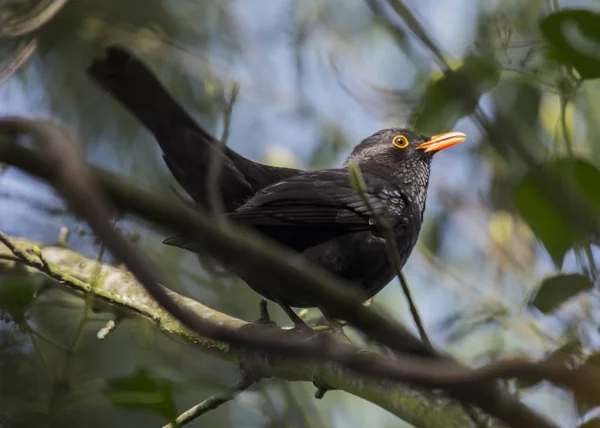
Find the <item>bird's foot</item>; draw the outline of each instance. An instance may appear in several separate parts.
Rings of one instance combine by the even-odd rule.
[[[293,323],[294,323],[294,328],[293,326],[292,330],[295,331],[303,333],[312,333],[314,330],[299,317],[295,318],[290,317]]]
[[[341,320],[334,317],[324,308],[320,308],[323,315],[323,322],[326,326],[325,328],[329,331],[331,335],[339,338],[343,341],[349,341],[343,329],[348,323],[347,321]]]
[[[326,335],[327,336],[337,336],[341,333],[343,336],[342,323],[336,320],[326,319],[328,325],[321,325],[313,329],[307,325],[301,317],[297,314],[287,305],[277,302],[295,325],[291,330],[304,333],[308,332],[312,333],[316,336]],[[276,326],[276,323],[272,320],[268,311],[267,301],[263,299],[259,302],[260,308],[260,317],[251,326],[264,325],[269,325]],[[335,390],[316,379],[312,382],[317,389],[314,395],[316,399],[322,399],[327,391]]]
[[[343,331],[343,327],[348,324],[346,321],[343,321],[331,318],[326,318],[327,323],[328,327],[332,334],[337,336],[341,334],[344,335]]]

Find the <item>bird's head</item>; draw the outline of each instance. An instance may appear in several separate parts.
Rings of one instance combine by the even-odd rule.
[[[410,130],[402,128],[388,128],[380,131],[363,140],[349,155],[348,159],[359,163],[367,161],[382,163],[390,163],[408,167],[422,163],[429,164],[434,154],[442,150],[465,141],[466,135],[459,132],[447,132],[429,137],[420,135]]]
[[[444,149],[465,141],[466,135],[459,132],[449,132],[427,137],[403,128],[392,128],[382,130],[363,140],[351,153],[346,160],[345,165],[350,161],[357,163],[364,171],[368,170],[381,176],[393,180],[398,186],[402,187],[409,193],[413,203],[421,206],[421,216],[423,212],[429,180],[431,160],[434,154]]]

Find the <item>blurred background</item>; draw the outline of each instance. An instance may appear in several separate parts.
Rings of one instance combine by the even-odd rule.
[[[597,1],[494,0],[411,0],[403,3],[425,28],[453,72],[443,77],[437,55],[405,26],[405,17],[395,0],[133,0],[125,1],[0,0],[0,115],[42,116],[61,122],[79,136],[85,156],[92,163],[130,179],[147,189],[171,195],[173,183],[154,140],[131,116],[87,79],[84,70],[108,42],[126,45],[137,52],[201,124],[219,137],[227,127],[229,146],[249,158],[276,165],[318,168],[339,165],[356,144],[382,127],[409,126],[430,134],[454,130],[467,133],[468,141],[434,158],[425,220],[418,245],[404,270],[429,334],[438,347],[475,366],[504,357],[562,355],[581,357],[592,365],[599,341],[594,234],[574,241],[569,226],[557,230],[546,205],[526,185],[529,167],[509,145],[491,141],[480,125],[477,114],[487,115],[493,126],[506,127],[495,119],[502,113],[520,137],[518,142],[540,162],[573,156],[585,163],[589,194],[594,196],[600,155],[599,87],[594,79],[600,71],[600,5]],[[161,426],[165,421],[157,411],[115,405],[104,392],[111,381],[148,373],[160,381],[180,412],[236,382],[238,369],[169,337],[146,321],[127,317],[103,342],[95,336],[113,314],[98,310],[84,317],[85,300],[54,289],[33,301],[17,316],[0,302],[0,426]],[[228,404],[202,417],[191,426],[256,427],[409,427],[379,407],[342,392],[329,392],[323,400],[314,400],[314,386],[268,379]],[[74,218],[51,188],[16,169],[4,165],[0,178],[0,232],[54,244],[63,225],[71,229],[70,247],[95,260],[103,252],[85,224]],[[233,278],[212,278],[193,255],[160,244],[165,237],[146,224],[124,218],[117,225],[180,284],[178,291],[222,312],[248,320],[257,319],[259,296]],[[511,384],[527,403],[565,427],[600,426],[595,410],[600,398],[576,396],[548,384]],[[572,8],[586,9],[585,26],[577,27],[585,37],[579,57],[561,51],[560,27],[545,17]],[[395,280],[376,297],[377,303],[414,330],[401,288]],[[42,287],[49,280],[0,275],[0,296],[8,302],[17,289]],[[236,84],[240,89],[227,125],[226,107]],[[464,84],[478,99],[478,111],[465,93]],[[286,324],[286,317],[271,304],[276,320]],[[109,254],[102,255],[103,263],[115,262]]]

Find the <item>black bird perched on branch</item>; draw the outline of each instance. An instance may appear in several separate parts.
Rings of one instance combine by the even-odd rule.
[[[449,132],[430,137],[420,136],[406,129],[396,128],[382,130],[363,140],[351,153],[342,168],[308,171],[269,166],[250,161],[227,147],[221,151],[215,138],[199,126],[172,97],[143,63],[121,47],[108,47],[106,56],[94,61],[87,71],[93,80],[119,101],[153,133],[162,149],[164,158],[171,172],[196,203],[208,209],[207,172],[211,156],[222,156],[222,166],[217,185],[227,216],[234,222],[245,225],[302,254],[308,259],[340,277],[361,287],[367,298],[373,296],[392,280],[396,273],[387,256],[386,243],[375,219],[385,218],[393,230],[402,265],[406,262],[417,240],[423,218],[432,157],[436,152],[464,141],[466,135],[456,132]],[[311,307],[316,305],[299,291],[265,281],[264,274],[232,268],[235,272],[260,294],[280,304],[296,322],[290,307]],[[364,178],[364,192],[360,195],[352,185],[347,165],[350,160],[358,165]],[[185,237],[174,237],[164,242],[194,251],[201,245]]]

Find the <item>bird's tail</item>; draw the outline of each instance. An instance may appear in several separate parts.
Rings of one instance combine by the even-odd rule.
[[[101,87],[124,106],[154,134],[164,153],[168,156],[176,155],[177,147],[171,147],[170,144],[174,144],[173,137],[183,130],[193,131],[206,139],[206,143],[214,143],[214,138],[197,124],[175,99],[168,92],[151,71],[138,59],[124,48],[117,46],[111,46],[106,49],[106,56],[94,60],[87,70],[88,75]]]
[[[111,46],[106,49],[105,56],[94,60],[88,68],[87,73],[93,81],[119,102],[152,132],[161,148],[165,162],[177,181],[198,204],[206,202],[205,173],[208,160],[217,142],[213,136],[199,126],[158,80],[156,76],[137,58],[126,49],[118,46]],[[226,149],[226,155],[230,156],[230,151]]]

